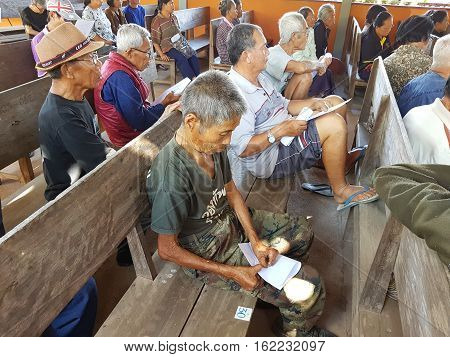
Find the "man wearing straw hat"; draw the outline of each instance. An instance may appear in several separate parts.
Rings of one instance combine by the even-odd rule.
[[[94,113],[84,96],[86,91],[95,87],[100,78],[100,63],[95,51],[103,46],[103,42],[92,42],[71,23],[64,23],[45,35],[36,47],[37,54],[41,62],[36,65],[37,70],[46,71],[52,79],[52,86],[38,116],[39,136],[43,159],[43,169],[47,185],[45,196],[48,202],[54,199],[74,182],[106,159],[108,148],[98,134],[98,130],[94,122]],[[95,280],[91,277],[87,282],[46,330],[44,336],[91,336],[94,325],[97,305],[97,294]]]

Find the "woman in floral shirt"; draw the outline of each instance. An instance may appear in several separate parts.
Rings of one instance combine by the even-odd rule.
[[[394,93],[396,97],[398,96],[405,85],[413,79],[425,73],[430,69],[432,62],[432,58],[425,52],[432,32],[434,27],[432,20],[426,16],[419,16],[415,15],[404,21],[399,27],[396,37],[396,44],[400,46],[388,57],[384,61],[385,68]]]
[[[83,11],[82,17],[84,20],[93,21],[95,22],[90,35],[91,40],[98,41],[103,41],[107,44],[110,45],[114,44],[116,40],[115,36],[112,31],[111,24],[104,12],[102,11],[101,7],[103,0],[84,0],[85,8]]]

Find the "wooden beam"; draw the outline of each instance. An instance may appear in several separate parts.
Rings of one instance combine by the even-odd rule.
[[[376,253],[374,258],[365,284],[359,302],[359,308],[367,311],[371,311],[377,313],[381,313],[385,301],[389,283],[393,272],[400,242],[401,234],[404,227],[394,217],[390,216],[384,228],[382,236]]]
[[[30,157],[26,156],[19,159],[19,165],[22,177],[21,178],[21,182],[26,184],[27,183],[33,180],[35,176],[34,173]]]
[[[143,232],[139,223],[131,231],[127,236],[127,239],[132,257],[133,262],[136,273],[136,276],[151,280],[153,280],[156,278],[157,274],[155,266],[152,260],[152,254],[150,248],[150,242],[146,242],[146,236]]]

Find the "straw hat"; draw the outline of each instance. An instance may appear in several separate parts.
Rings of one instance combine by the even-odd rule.
[[[52,12],[56,12],[64,19],[68,21],[75,21],[80,20],[80,18],[76,13],[73,6],[69,0],[48,0],[47,3],[47,11]]]
[[[64,23],[45,35],[36,47],[37,54],[41,62],[36,65],[36,69],[43,71],[49,71],[67,62],[82,56],[86,54],[97,50],[103,46],[105,42],[99,42],[91,41],[79,30],[71,23]]]

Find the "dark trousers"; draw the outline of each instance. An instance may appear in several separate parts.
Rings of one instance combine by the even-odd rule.
[[[183,78],[187,77],[192,80],[195,76],[196,78],[200,73],[200,67],[198,59],[196,55],[191,56],[190,58],[186,58],[183,54],[176,49],[172,48],[171,50],[166,53],[171,59],[174,59],[177,67],[183,75]]]
[[[333,74],[328,68],[324,75],[320,76],[317,73],[313,80],[313,81],[309,90],[308,96],[313,97],[325,97],[334,93],[335,85],[334,81]]]

